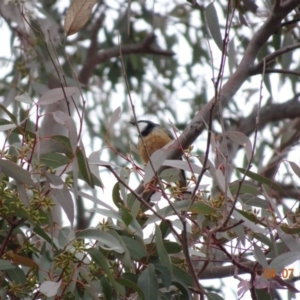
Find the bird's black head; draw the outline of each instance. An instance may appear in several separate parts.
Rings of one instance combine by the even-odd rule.
[[[144,120],[140,120],[135,123],[136,122],[128,122],[131,124],[135,126],[138,126],[141,134],[144,138],[145,137],[151,133],[155,128],[161,126],[157,124],[150,121]]]

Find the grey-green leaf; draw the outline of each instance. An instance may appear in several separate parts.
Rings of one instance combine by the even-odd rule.
[[[13,162],[12,162],[8,160],[0,159],[0,170],[6,175],[14,179],[19,182],[27,184],[31,186],[34,185],[34,184],[31,178],[31,173],[25,170]]]
[[[162,236],[160,229],[158,225],[156,225],[155,234],[155,242],[157,250],[158,253],[162,264],[166,267],[167,267],[170,272],[172,272],[172,266],[169,255],[168,254],[165,248],[163,243]]]
[[[142,290],[144,292],[145,298],[147,300],[155,300],[159,299],[158,296],[158,284],[157,279],[155,273],[155,269],[153,265],[154,264],[149,264],[146,269],[142,272],[138,280],[138,285]]]
[[[99,229],[88,229],[81,231],[76,234],[76,238],[79,239],[83,238],[90,239],[94,239],[98,241],[102,249],[117,251],[115,252],[119,253],[124,253],[124,249],[116,238],[110,234],[106,232],[98,230]]]
[[[220,28],[219,21],[216,9],[215,10],[214,2],[212,2],[206,7],[205,12],[205,14],[207,22],[208,27],[212,37],[220,50],[223,51],[223,43]]]

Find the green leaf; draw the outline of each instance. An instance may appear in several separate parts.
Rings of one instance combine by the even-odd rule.
[[[2,172],[9,177],[10,177],[21,183],[24,183],[33,187],[34,183],[31,178],[31,173],[25,170],[24,169],[13,162],[8,160],[0,159],[0,167]]]
[[[45,175],[50,184],[51,190],[50,194],[51,194],[54,199],[60,204],[67,216],[72,226],[73,226],[74,219],[75,215],[75,210],[73,200],[71,196],[70,192],[65,183],[59,176],[52,174],[48,173]]]
[[[194,202],[191,207],[189,211],[193,212],[191,213],[204,214],[211,214],[216,212],[217,210],[211,206],[201,201],[202,202]]]
[[[100,282],[102,287],[102,291],[105,296],[106,299],[112,299],[112,295],[113,291],[111,285],[109,281],[106,277],[102,277],[100,280]]]
[[[257,218],[257,216],[250,212],[245,211],[238,209],[235,210],[237,211],[246,218],[252,222],[256,224],[260,224],[265,227],[266,227],[266,224],[261,221]]]
[[[159,299],[158,296],[158,284],[155,272],[155,268],[154,268],[153,264],[149,264],[145,270],[143,271],[139,277],[138,281],[138,285],[141,289],[143,292],[145,296],[145,300],[155,300]]]
[[[173,275],[176,280],[183,283],[188,286],[192,286],[193,285],[193,281],[192,276],[185,271],[178,267],[174,265],[173,266]]]
[[[100,214],[123,222],[120,212],[112,211],[114,210],[101,209],[97,207],[89,210]],[[128,225],[129,229],[137,234],[142,235],[142,229],[140,225],[137,221],[138,220],[133,219],[133,220],[129,226]]]
[[[131,270],[135,270],[135,267],[131,259],[130,253],[124,242],[119,234],[114,230],[109,230],[109,232],[108,233],[115,237],[123,248],[124,249],[124,253],[120,254],[119,253],[115,253],[115,256],[119,259],[120,259],[124,266],[130,268]]]
[[[160,278],[165,288],[166,286],[167,290],[171,284],[172,280],[172,275],[171,273],[166,266],[157,264],[154,264],[155,268],[158,272],[157,276]]]
[[[18,125],[17,119],[16,116],[9,111],[8,111],[6,107],[1,104],[0,105],[0,109],[2,110],[9,116],[11,120],[14,124]]]
[[[207,22],[208,27],[212,37],[220,50],[223,51],[223,43],[221,33],[218,16],[214,4],[214,2],[211,2],[205,9],[205,14]]]
[[[102,268],[110,282],[115,288],[117,292],[124,296],[125,294],[125,289],[121,285],[116,282],[111,272],[110,267],[108,264],[108,260],[107,259],[98,249],[93,248],[85,250],[91,255],[91,256],[94,262],[100,266]]]
[[[178,253],[182,251],[182,246],[176,242],[167,241],[163,241],[163,244],[168,254],[173,254]],[[151,247],[156,248],[156,242],[155,242],[148,244],[148,247]],[[157,248],[153,254],[153,256],[154,256],[158,257],[159,255],[157,250]]]
[[[57,238],[60,246],[63,248],[67,245],[71,243],[75,238],[75,234],[71,227],[62,227],[58,232],[58,236]]]
[[[257,196],[257,195],[261,195],[261,191],[259,190],[257,186],[256,186],[252,183],[248,181],[244,181],[241,186],[240,189],[240,194],[249,194]],[[233,182],[229,185],[231,193],[234,195],[236,194],[238,190],[240,185],[240,181],[238,180]]]
[[[85,238],[88,239],[94,239],[98,241],[102,249],[109,250],[115,251],[118,253],[124,253],[124,249],[116,238],[107,232],[101,231],[98,229],[86,229],[82,231],[81,231],[76,234],[76,238],[79,239]]]
[[[159,227],[160,225],[160,228],[162,235],[163,238],[167,237],[170,233],[171,232],[169,222],[165,221],[161,221]]]
[[[138,275],[133,273],[125,272],[122,274],[122,278],[126,279],[127,280],[134,282],[132,283],[137,283],[138,281]]]
[[[57,153],[48,153],[41,155],[40,159],[41,163],[51,168],[57,168],[63,165],[70,163],[70,159],[65,156],[65,155]]]
[[[77,148],[76,155],[78,162],[79,169],[82,176],[85,182],[92,188],[94,188],[94,184],[93,177],[89,165],[88,160],[86,156],[84,146],[82,142],[80,142],[80,148],[81,149]]]
[[[120,207],[120,205],[124,206],[124,202],[120,196],[120,186],[118,181],[114,186],[112,192],[112,197],[114,204],[118,207]]]
[[[130,256],[133,258],[138,260],[144,257],[148,256],[148,253],[143,245],[142,245],[137,241],[134,239],[130,237],[125,236],[121,236],[121,238],[124,242],[130,253]]]
[[[58,249],[57,247],[50,236],[38,225],[35,225],[35,227],[33,229],[34,232],[39,236],[46,241],[51,245],[57,250]]]
[[[191,201],[192,200],[182,200],[184,201],[180,201],[173,203],[172,202],[172,207],[170,206],[168,206],[158,210],[157,213],[163,217],[165,217],[170,216],[175,214],[173,208],[178,212],[185,211],[190,207]],[[155,215],[151,215],[148,219],[145,225],[148,225],[154,222],[162,220],[160,218]]]
[[[73,157],[73,151],[71,146],[70,139],[68,137],[60,135],[55,135],[57,136],[50,136],[49,139],[51,139],[55,141],[59,144],[61,148],[63,153],[65,153],[71,160]]]
[[[126,226],[129,226],[133,220],[134,219],[133,217],[128,210],[128,209],[123,206],[121,206],[120,209],[120,214],[121,212],[122,219]]]
[[[286,193],[285,192],[279,185],[278,185],[272,180],[269,179],[265,177],[250,171],[248,171],[246,175],[248,177],[256,181],[261,184],[265,184],[274,189],[280,192]],[[242,168],[237,168],[235,169],[244,174],[246,173],[246,169]]]
[[[282,229],[282,231],[288,234],[300,234],[300,226],[294,227],[288,227],[288,225],[287,224],[283,224],[280,228]]]
[[[224,300],[224,298],[217,294],[213,293],[206,293],[207,299],[210,300]]]
[[[120,284],[126,287],[128,287],[134,291],[138,293],[139,297],[139,299],[145,299],[145,296],[141,288],[136,284],[130,280],[127,279],[123,277],[121,278],[117,278],[116,281]]]
[[[182,295],[182,299],[190,300],[194,299],[193,298],[189,290],[188,286],[187,286],[181,281],[172,281],[172,284],[177,287],[180,291]]]
[[[261,208],[268,209],[269,207],[269,202],[259,197],[254,196],[250,194],[242,194],[244,195],[239,195],[239,197],[242,201],[245,204],[251,206],[259,207]]]
[[[7,275],[10,277],[11,281],[13,281],[17,284],[18,284],[22,285],[26,283],[26,277],[24,271],[18,267],[15,268],[6,270]]]
[[[11,261],[7,260],[0,259],[0,270],[4,270],[13,269],[17,267],[17,266],[11,263]]]
[[[120,172],[120,185],[119,183],[120,190],[121,196],[125,203],[127,204],[127,190],[126,186],[124,186],[121,182],[123,182],[128,185],[130,177],[130,169],[128,168],[122,168]]]
[[[168,241],[164,241],[163,244],[168,254],[172,254],[181,252],[182,250],[182,246],[176,242]]]
[[[168,268],[168,269],[172,274],[172,266],[170,258],[164,246],[160,229],[158,225],[155,225],[155,242],[159,257],[160,257],[160,260],[163,265]]]

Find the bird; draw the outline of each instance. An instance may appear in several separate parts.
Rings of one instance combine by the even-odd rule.
[[[158,124],[148,120],[139,120],[136,122],[128,122],[131,124],[139,128],[140,135],[138,143],[138,151],[144,163],[148,163],[149,159],[154,152],[162,148],[174,139],[173,134],[167,129]],[[186,186],[186,180],[185,171],[181,170],[180,186]]]

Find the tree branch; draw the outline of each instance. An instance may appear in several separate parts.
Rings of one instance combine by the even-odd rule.
[[[220,100],[223,106],[227,105],[234,95],[248,78],[251,74],[251,70],[253,67],[254,62],[263,46],[267,41],[278,29],[281,25],[281,22],[286,16],[289,13],[299,5],[299,0],[289,0],[291,1],[286,1],[278,11],[272,13],[262,26],[257,30],[250,42],[238,67],[235,72],[223,86],[220,92]],[[178,159],[182,154],[181,149],[187,149],[198,137],[206,127],[205,126],[209,120],[211,107],[213,110],[212,117],[215,117],[218,112],[218,106],[212,107],[216,99],[212,98],[195,116],[187,126],[179,137],[170,147],[170,151],[166,159]],[[158,173],[162,172],[163,168],[159,169]]]
[[[159,48],[154,45],[154,42],[156,38],[154,34],[152,33],[144,39],[141,43],[135,44],[131,44],[116,46],[97,53],[97,54],[88,57],[80,72],[78,77],[80,82],[83,84],[87,84],[95,68],[100,64],[114,57],[118,57],[121,51],[123,55],[143,53],[144,54],[148,54],[159,55],[167,57],[170,57],[174,55],[174,52],[170,50],[164,50]]]
[[[294,50],[298,48],[300,48],[300,43],[295,43],[297,44],[290,45],[286,47],[280,49],[274,52],[269,55],[265,56],[257,65],[252,68],[251,67],[250,73],[251,77],[253,75],[261,74],[263,70],[264,65],[268,65],[269,64],[277,57],[283,54]],[[268,72],[269,74],[271,70],[269,68]],[[272,73],[273,73],[275,69],[274,69]],[[300,74],[299,71],[298,74]]]
[[[290,100],[283,103],[268,103],[261,109],[260,114],[260,118],[259,129],[261,129],[271,122],[279,121],[285,119],[294,119],[300,117],[300,103],[296,99],[298,98],[294,98]],[[256,109],[254,109],[251,114],[247,117],[240,121],[238,129],[246,135],[250,136],[249,135],[254,132],[255,127]],[[294,96],[299,98],[299,95]]]

